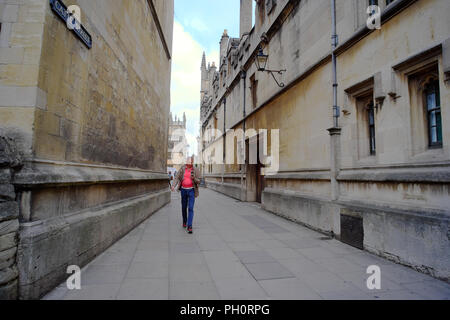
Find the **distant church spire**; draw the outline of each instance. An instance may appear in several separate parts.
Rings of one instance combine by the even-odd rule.
[[[201,67],[202,69],[206,69],[206,57],[205,52],[203,52],[202,61]]]
[[[202,56],[201,71],[201,99],[203,102],[203,99],[206,94],[206,93],[208,86],[208,71],[206,65],[206,55],[204,51]]]

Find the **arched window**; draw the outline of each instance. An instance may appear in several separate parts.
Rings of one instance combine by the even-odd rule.
[[[427,83],[424,90],[426,107],[428,129],[429,147],[442,147],[442,129],[441,106],[440,101],[439,82],[436,78]]]

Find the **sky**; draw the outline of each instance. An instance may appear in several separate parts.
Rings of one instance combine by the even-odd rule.
[[[200,69],[203,50],[205,51],[207,62],[219,64],[219,42],[225,28],[231,37],[239,37],[239,12],[240,0],[175,0],[175,12],[171,88],[171,113],[181,119],[185,111],[187,119],[187,136],[191,154],[197,154],[197,143],[196,138],[199,134],[200,123],[200,90],[201,74]]]

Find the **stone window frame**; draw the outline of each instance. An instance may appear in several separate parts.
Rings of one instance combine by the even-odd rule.
[[[355,125],[356,139],[354,139],[356,154],[354,154],[354,158],[360,165],[374,164],[377,160],[376,146],[378,121],[377,117],[379,104],[375,100],[375,81],[373,76],[360,82],[345,90],[347,100],[350,104],[355,112]],[[370,132],[371,126],[369,123],[369,116],[370,106],[372,106],[374,114],[373,133]],[[373,151],[371,147],[371,140],[374,140]]]
[[[445,76],[442,72],[443,65],[443,50],[441,45],[435,45],[424,50],[398,63],[392,67],[394,74],[395,81],[400,84],[400,88],[396,89],[401,95],[407,97],[406,115],[409,119],[409,130],[408,139],[409,159],[414,162],[433,161],[446,161],[445,144],[445,138],[444,136],[442,146],[429,146],[428,124],[426,117],[426,107],[425,96],[423,91],[425,83],[433,78],[439,80],[440,91],[442,99],[442,89],[444,85]],[[445,121],[443,118],[442,125],[442,132],[444,135]],[[407,91],[402,93],[405,89]]]
[[[435,144],[430,143],[431,139],[429,129],[429,124],[426,94],[426,86],[431,82],[436,81],[440,84],[439,67],[437,57],[436,59],[432,59],[409,72],[404,74],[407,84],[410,99],[408,107],[410,112],[411,131],[413,155],[427,153],[434,150],[438,150],[443,148],[443,138],[441,143]],[[444,124],[442,122],[441,133],[442,135],[442,128]]]
[[[358,160],[371,159],[377,155],[377,143],[376,145],[377,137],[377,114],[375,106],[373,88],[368,91],[366,91],[360,95],[355,96],[355,103],[357,123],[358,147]],[[371,123],[371,113],[373,118]]]

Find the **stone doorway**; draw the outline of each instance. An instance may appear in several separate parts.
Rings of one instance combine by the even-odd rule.
[[[264,138],[261,134],[257,134],[254,136],[246,139],[246,159],[247,177],[246,181],[247,187],[247,201],[261,203],[262,201],[262,193],[264,189],[264,177],[262,174],[263,163],[259,159],[260,148],[264,145]]]

